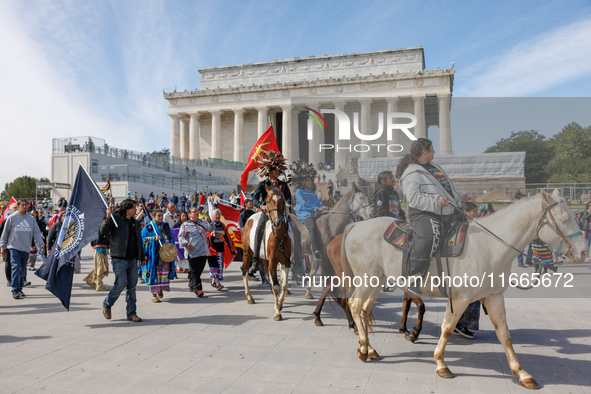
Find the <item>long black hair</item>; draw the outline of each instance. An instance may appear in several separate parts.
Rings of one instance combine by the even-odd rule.
[[[396,174],[395,178],[399,180],[406,169],[410,164],[419,164],[418,158],[422,155],[424,149],[429,150],[431,149],[432,143],[429,139],[423,138],[419,138],[411,144],[410,153],[406,154],[399,163],[396,170]]]

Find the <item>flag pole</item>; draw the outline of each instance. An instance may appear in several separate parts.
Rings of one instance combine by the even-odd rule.
[[[109,207],[106,202],[104,196],[101,192],[98,187],[85,168],[83,164],[79,161],[80,166],[84,171],[92,183],[94,185],[97,192],[101,197],[101,202],[102,200],[107,210]],[[113,222],[118,229],[118,225],[116,221],[112,218]]]

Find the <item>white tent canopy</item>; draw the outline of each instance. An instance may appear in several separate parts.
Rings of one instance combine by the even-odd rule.
[[[436,156],[434,162],[441,166],[451,179],[497,178],[524,178],[524,168],[525,152],[501,152],[499,153],[488,153],[457,155]],[[402,158],[365,158],[358,160],[358,168],[359,176],[368,181],[376,181],[379,173],[383,171],[390,171],[395,174],[397,165]]]

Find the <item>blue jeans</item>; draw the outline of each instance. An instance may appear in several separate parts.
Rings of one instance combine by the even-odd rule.
[[[25,279],[26,267],[29,255],[29,252],[25,252],[14,249],[10,249],[11,275],[12,293],[16,293],[22,291],[23,284]]]
[[[136,288],[138,277],[137,260],[126,260],[113,258],[112,261],[113,271],[115,275],[115,282],[109,293],[103,303],[103,308],[110,310],[119,297],[122,291],[126,288],[127,318],[130,318],[136,314]]]

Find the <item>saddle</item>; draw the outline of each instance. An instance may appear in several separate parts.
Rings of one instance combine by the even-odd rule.
[[[439,276],[442,274],[442,266],[441,257],[445,257],[445,251],[447,251],[447,257],[456,257],[462,253],[468,227],[468,223],[464,217],[457,216],[453,218],[451,225],[446,228],[444,240],[440,245],[435,255],[437,272]],[[403,251],[403,268],[402,275],[407,277],[412,244],[413,228],[411,224],[405,221],[395,219],[394,223],[389,226],[384,233],[384,239],[393,246]],[[440,284],[439,289],[442,295],[448,298],[448,293],[445,287]]]
[[[443,245],[446,245],[447,255],[449,257],[457,257],[462,253],[468,227],[468,222],[464,220],[454,220],[449,228],[446,229],[445,242],[440,245],[440,250],[443,257],[445,257]],[[401,250],[404,250],[406,241],[412,239],[413,227],[409,222],[397,219],[389,226],[384,233],[384,238],[386,242]]]

